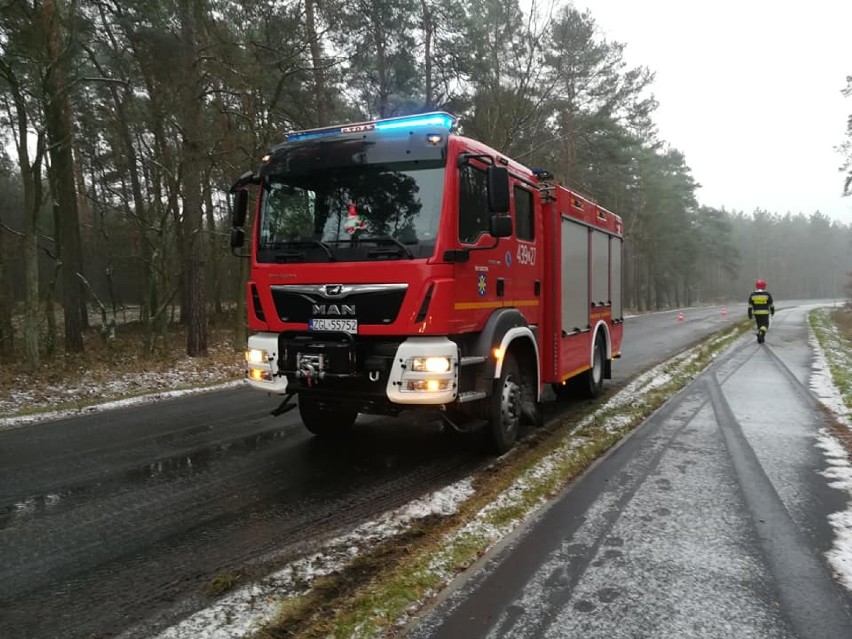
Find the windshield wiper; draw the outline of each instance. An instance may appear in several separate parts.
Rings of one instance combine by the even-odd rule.
[[[383,243],[390,243],[395,244],[400,248],[404,255],[410,259],[415,259],[415,255],[411,251],[403,242],[392,236],[375,236],[373,237],[361,237],[356,241],[363,242],[374,242],[378,244]]]
[[[290,240],[276,243],[276,246],[301,245],[317,246],[323,249],[327,255],[330,261],[336,261],[336,257],[334,255],[330,246],[323,241],[309,238],[297,238],[299,239]]]

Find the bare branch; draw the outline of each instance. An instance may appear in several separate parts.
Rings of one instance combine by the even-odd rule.
[[[24,233],[12,228],[6,224],[0,219],[0,229],[1,229],[9,233],[17,236],[23,238],[25,237]]]
[[[86,82],[95,83],[108,83],[117,84],[123,86],[131,86],[129,81],[125,80],[105,77],[82,77],[78,79],[80,83]]]

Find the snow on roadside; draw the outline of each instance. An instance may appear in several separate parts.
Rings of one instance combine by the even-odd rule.
[[[835,539],[831,549],[826,553],[826,557],[841,582],[848,590],[852,591],[852,465],[848,451],[842,445],[827,429],[821,429],[817,445],[824,453],[828,467],[822,474],[829,480],[829,485],[836,489],[845,491],[849,498],[846,509],[829,515],[829,522],[835,533]],[[810,387],[819,400],[834,414],[839,422],[848,428],[852,429],[849,411],[840,393],[833,383],[826,355],[811,329],[810,341],[814,354],[814,360],[810,382]],[[839,358],[852,359],[852,353],[844,352],[839,339],[835,341],[836,348],[832,348]]]
[[[852,410],[846,405],[842,396],[833,382],[829,365],[828,357],[811,329],[810,334],[810,342],[814,352],[813,374],[810,385],[812,390],[821,402],[834,413],[843,424],[852,429]],[[825,328],[825,337],[830,340],[831,346],[829,350],[832,361],[842,369],[848,370],[852,365],[852,353],[844,348],[845,344],[840,338],[836,328],[832,326],[831,329]]]
[[[234,381],[198,388],[150,393],[133,397],[83,407],[44,412],[0,418],[0,431],[7,430],[35,423],[107,411],[119,408],[150,403],[166,399],[207,392],[211,392],[244,385],[245,380],[234,380]],[[76,397],[70,389],[67,393],[69,398]],[[181,378],[181,383],[186,383],[186,378]]]
[[[285,597],[296,596],[307,591],[316,578],[333,573],[343,567],[361,552],[404,531],[414,521],[432,515],[447,516],[457,511],[459,505],[468,499],[474,492],[471,479],[467,478],[413,501],[363,524],[351,532],[330,541],[321,552],[302,558],[261,580],[226,595],[212,607],[199,611],[178,624],[167,629],[158,635],[156,639],[238,639],[257,631],[266,623],[275,618]]]
[[[842,447],[836,438],[823,429],[818,440],[818,447],[822,449],[829,465],[828,469],[822,473],[829,481],[829,486],[839,490],[845,490],[850,498],[846,510],[836,512],[831,514],[828,519],[836,535],[832,548],[825,555],[841,582],[848,590],[852,591],[852,469],[846,449]]]

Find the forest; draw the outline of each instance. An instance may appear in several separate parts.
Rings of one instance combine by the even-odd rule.
[[[697,183],[683,154],[660,137],[655,125],[654,70],[625,62],[625,44],[604,39],[592,15],[567,4],[546,7],[509,0],[136,0],[0,0],[0,209],[0,358],[21,360],[32,368],[61,353],[82,353],[90,324],[114,325],[120,309],[136,308],[149,351],[170,331],[185,331],[188,356],[206,355],[211,317],[229,316],[237,348],[245,342],[244,287],[248,265],[228,252],[229,186],[288,131],[437,110],[458,115],[462,134],[485,142],[530,167],[541,167],[623,217],[625,224],[625,306],[635,311],[745,300],[757,276],[767,280],[776,299],[852,297],[852,229],[817,211],[737,211],[699,206]],[[852,190],[852,118],[846,140],[838,140],[838,189]]]

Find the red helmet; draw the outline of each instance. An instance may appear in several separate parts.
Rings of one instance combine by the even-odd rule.
[[[766,283],[763,279],[758,279],[755,284],[756,289],[761,290],[765,290],[766,288]]]

